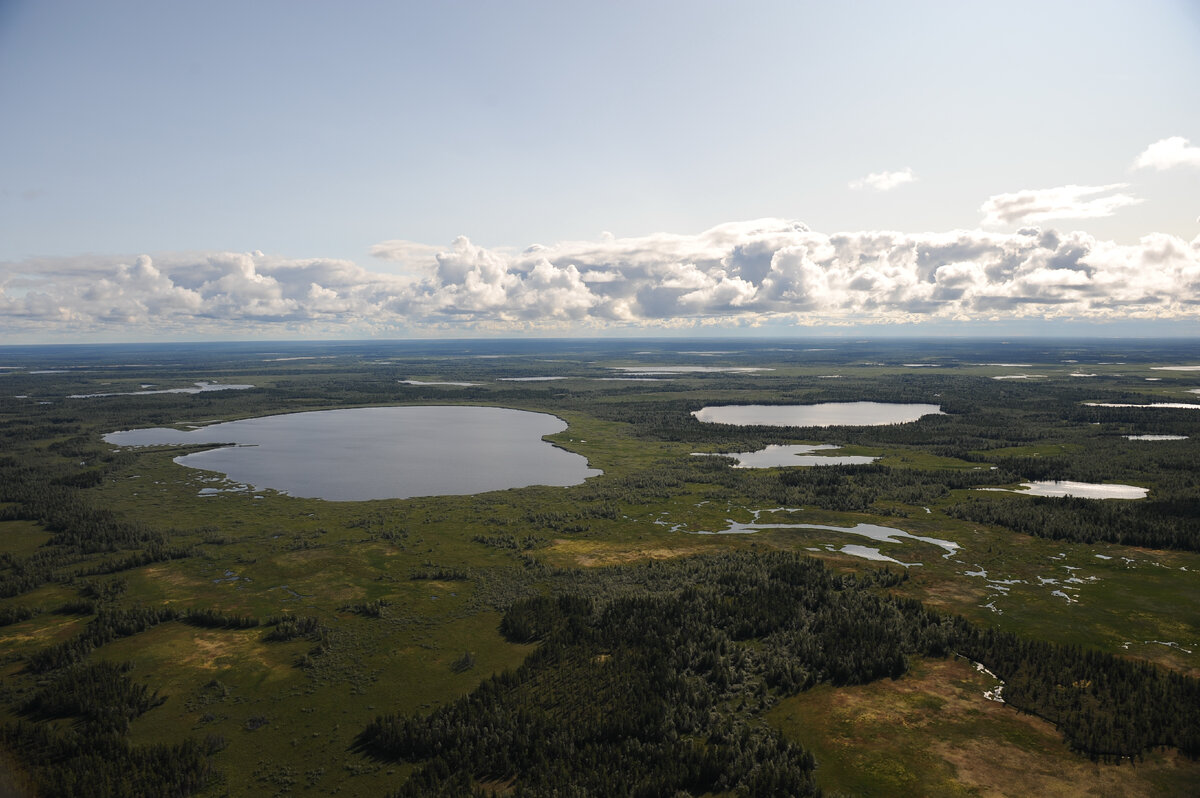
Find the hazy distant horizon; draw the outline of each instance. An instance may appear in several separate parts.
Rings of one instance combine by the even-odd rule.
[[[842,344],[860,346],[875,344],[885,347],[890,344],[907,345],[926,343],[933,345],[1034,345],[1041,342],[1056,346],[1078,345],[1127,344],[1134,346],[1157,344],[1193,345],[1197,339],[1194,334],[1162,335],[1092,335],[1064,332],[1049,334],[973,334],[952,336],[914,333],[910,334],[864,336],[859,334],[829,335],[809,334],[749,335],[653,335],[643,334],[592,336],[531,336],[501,335],[468,337],[275,339],[79,341],[64,341],[0,344],[0,353],[36,349],[88,349],[149,347],[153,348],[225,346],[243,348],[282,347],[359,346],[370,347],[394,345],[430,346],[483,345],[533,347],[540,343],[569,345],[574,344],[597,348],[639,344],[693,344],[764,345]],[[712,355],[710,350],[678,353]]]

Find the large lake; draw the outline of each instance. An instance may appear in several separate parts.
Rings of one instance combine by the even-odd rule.
[[[230,480],[299,497],[349,501],[443,495],[463,495],[535,485],[566,486],[578,484],[602,471],[588,467],[587,459],[544,442],[541,437],[566,430],[566,423],[553,415],[501,408],[458,406],[410,406],[333,410],[270,416],[216,424],[188,431],[158,428],[114,432],[103,437],[106,442],[120,446],[136,446],[227,443],[236,445],[189,454],[174,459],[180,465],[224,473]]]
[[[692,414],[701,422],[748,426],[752,425],[813,427],[886,425],[911,422],[929,414],[941,414],[940,405],[930,404],[907,404],[864,402],[848,402],[805,405],[731,405],[706,407]]]

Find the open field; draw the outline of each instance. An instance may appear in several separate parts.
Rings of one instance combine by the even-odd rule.
[[[1131,796],[1184,795],[1200,780],[1200,765],[1170,752],[1155,752],[1139,763],[1103,764],[1082,759],[1065,747],[1051,724],[984,697],[998,682],[961,659],[916,662],[909,673],[897,680],[884,679],[865,686],[836,689],[825,685],[786,700],[767,713],[767,721],[814,752],[819,763],[818,780],[832,794],[908,796]]]

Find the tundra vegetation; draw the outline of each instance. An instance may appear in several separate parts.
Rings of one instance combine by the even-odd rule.
[[[0,348],[0,792],[56,796],[183,795],[710,795],[1092,793],[1192,795],[1200,772],[1200,408],[1142,405],[1200,403],[1196,374],[1161,367],[1200,363],[1192,342],[711,342],[651,340],[300,343]],[[297,498],[174,463],[198,446],[113,447],[101,437],[118,429],[194,426],[281,413],[355,407],[452,404],[504,407],[557,414],[569,427],[547,439],[604,472],[574,487],[531,487],[472,495],[347,502]],[[798,428],[701,423],[691,414],[706,405],[856,402],[936,403],[943,412],[900,425]],[[836,444],[833,454],[878,457],[871,464],[740,468],[722,453],[753,452],[771,444]],[[1042,479],[1149,487],[1144,500],[1045,498],[992,490]],[[133,394],[201,381],[255,387],[196,393]],[[852,530],[864,523],[899,531],[887,540],[868,540]],[[631,378],[619,369],[707,366]]]

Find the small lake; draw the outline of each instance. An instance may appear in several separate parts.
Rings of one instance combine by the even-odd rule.
[[[465,495],[534,485],[571,486],[603,472],[589,467],[586,458],[543,441],[541,437],[566,430],[566,422],[552,415],[503,408],[458,406],[408,406],[347,409],[270,416],[216,424],[188,431],[158,428],[113,432],[103,439],[117,446],[180,445],[226,443],[235,445],[180,456],[174,461],[184,466],[223,473],[230,480],[299,497],[349,501],[445,495]]]
[[[213,383],[201,381],[193,383],[193,387],[155,390],[146,388],[150,386],[143,386],[143,390],[128,392],[106,393],[78,394],[67,396],[72,399],[120,396],[133,396],[163,394],[195,394],[218,391],[233,390],[247,390],[257,387],[250,384],[231,384]]]
[[[666,365],[662,366],[620,367],[610,367],[626,374],[643,376],[662,375],[698,374],[728,373],[739,374],[749,374],[774,370],[773,368],[761,367],[700,366],[684,365]]]
[[[731,405],[706,407],[692,413],[701,422],[748,426],[752,425],[813,427],[886,425],[913,422],[926,415],[941,414],[940,405],[930,404],[908,404],[865,402],[848,402],[805,405]]]
[[[534,382],[553,381],[571,379],[566,376],[527,376],[525,377],[505,377],[497,378],[501,381],[522,382]]]
[[[719,456],[732,457],[738,461],[734,468],[764,468],[800,466],[855,465],[874,463],[879,457],[852,455],[819,455],[810,453],[822,451],[835,451],[841,448],[834,445],[768,445],[762,450],[751,452],[718,454],[712,453],[695,453],[701,456]]]
[[[1128,500],[1145,498],[1150,489],[1146,488],[1121,484],[1106,484],[1069,481],[1038,481],[1021,483],[1021,489],[1015,490],[1000,488],[980,488],[980,490],[1007,492],[1046,497],[1070,497],[1101,499],[1124,499]]]
[[[1170,402],[1143,404],[1107,403],[1089,402],[1082,403],[1087,406],[1110,408],[1173,409],[1200,409],[1200,404],[1190,403],[1178,403]]]

